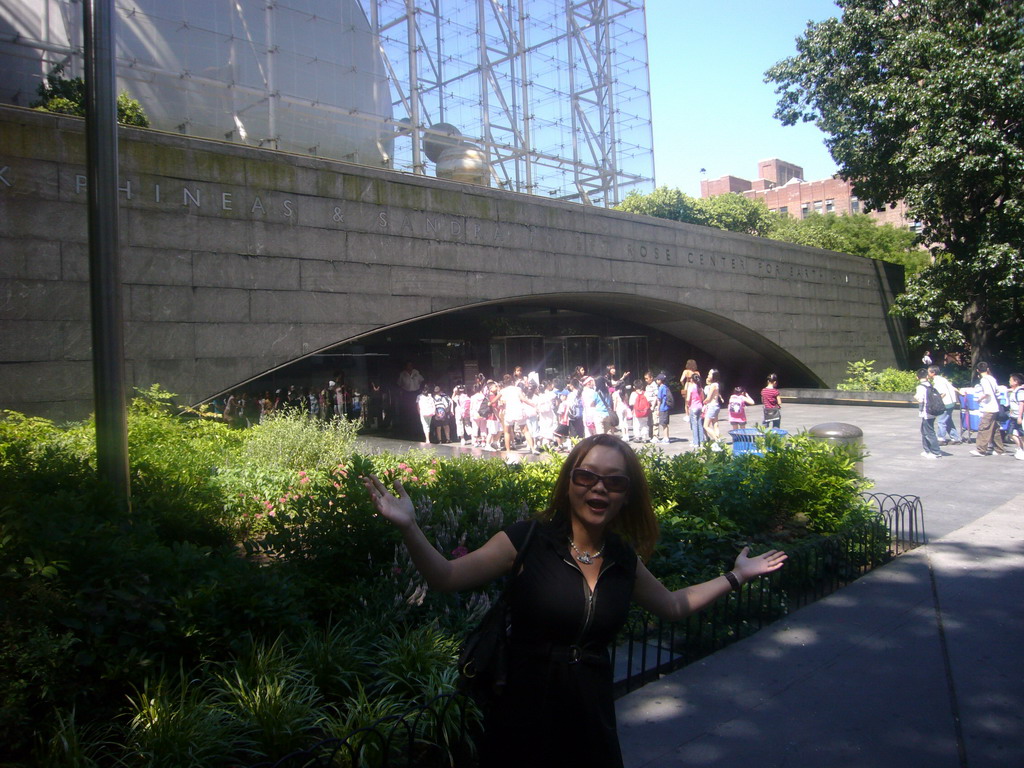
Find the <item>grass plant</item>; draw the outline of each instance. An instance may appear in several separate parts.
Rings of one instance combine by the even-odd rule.
[[[343,735],[452,690],[458,637],[484,612],[499,588],[463,595],[438,595],[426,589],[392,527],[374,515],[359,478],[370,472],[406,484],[427,537],[449,558],[476,548],[502,528],[544,507],[560,465],[558,457],[512,466],[496,459],[442,459],[431,453],[356,455],[354,427],[342,421],[325,426],[296,415],[272,419],[251,430],[238,430],[198,413],[177,414],[170,394],[155,387],[136,398],[128,412],[134,511],[121,515],[96,480],[92,422],[63,425],[6,412],[0,418],[0,735],[14,765],[217,765],[273,759],[328,735]],[[760,546],[809,534],[830,535],[865,517],[854,457],[800,435],[785,441],[765,437],[765,455],[742,458],[708,451],[670,457],[649,448],[641,451],[663,535],[650,568],[673,586],[716,574],[745,542]],[[422,741],[452,738],[460,712],[420,726]],[[366,736],[354,741],[360,759],[380,759],[382,747]]]

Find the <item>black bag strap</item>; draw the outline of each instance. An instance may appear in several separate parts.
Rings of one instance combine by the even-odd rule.
[[[531,522],[522,546],[518,551],[511,572],[511,577],[505,588],[505,592],[510,587],[514,578],[518,575],[528,549],[538,524],[536,519]]]

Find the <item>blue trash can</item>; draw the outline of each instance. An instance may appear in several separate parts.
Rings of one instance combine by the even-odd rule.
[[[751,455],[763,456],[763,452],[758,447],[755,440],[762,431],[756,428],[743,428],[745,429],[732,430],[728,433],[732,440],[732,452],[734,456],[750,454]],[[785,430],[777,428],[772,428],[764,431],[765,435],[769,433],[780,436],[787,436],[789,433]]]
[[[734,456],[747,454],[760,455],[764,455],[756,448],[755,439],[759,433],[757,429],[753,428],[744,428],[742,429],[730,430],[728,433],[732,441],[732,452]]]
[[[976,433],[979,427],[981,414],[980,409],[980,404],[977,396],[972,393],[964,393],[960,395],[961,421],[961,437],[966,441],[970,433]]]

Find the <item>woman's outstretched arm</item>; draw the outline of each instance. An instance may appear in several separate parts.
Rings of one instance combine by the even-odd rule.
[[[372,475],[362,478],[378,513],[398,528],[414,564],[432,590],[447,592],[478,588],[511,571],[517,551],[504,531],[497,533],[481,547],[458,559],[449,560],[433,547],[417,524],[412,501],[400,481],[395,481],[395,493],[390,492],[376,476]]]
[[[705,582],[674,591],[670,591],[654,577],[642,562],[638,562],[633,598],[639,605],[665,620],[676,621],[704,609],[729,592],[734,587],[725,575]],[[762,575],[775,571],[782,567],[788,556],[782,551],[772,550],[753,558],[749,557],[749,547],[744,547],[737,557],[732,572],[740,585]]]

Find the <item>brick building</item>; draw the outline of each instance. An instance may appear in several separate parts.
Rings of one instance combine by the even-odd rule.
[[[701,197],[706,198],[722,194],[737,193],[753,199],[762,199],[770,211],[803,218],[812,213],[835,213],[841,215],[865,212],[882,223],[918,230],[920,225],[907,217],[905,204],[902,200],[894,208],[877,211],[866,210],[853,192],[852,183],[836,177],[814,181],[804,181],[802,167],[776,158],[758,162],[757,179],[752,181],[728,175],[712,180],[701,180]]]

